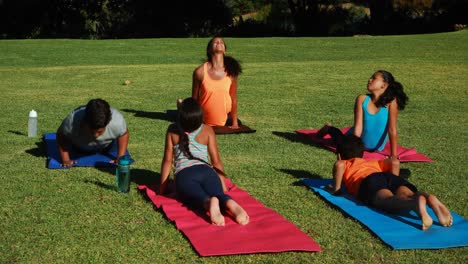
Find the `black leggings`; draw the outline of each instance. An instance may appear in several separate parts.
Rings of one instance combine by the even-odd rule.
[[[329,126],[327,132],[331,137],[336,146],[337,146],[343,142],[344,135],[341,130],[335,127],[331,126]]]
[[[176,174],[176,188],[177,192],[182,199],[182,202],[188,205],[202,208],[205,202],[212,197],[217,197],[221,207],[225,207],[226,202],[232,198],[228,195],[224,194],[220,178],[210,166],[206,165],[195,165],[183,169]]]

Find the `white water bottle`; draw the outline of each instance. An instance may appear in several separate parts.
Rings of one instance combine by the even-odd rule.
[[[33,110],[32,109],[29,113],[28,128],[28,137],[36,137],[37,135],[37,112]]]

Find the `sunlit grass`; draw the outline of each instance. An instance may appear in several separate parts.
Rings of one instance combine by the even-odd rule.
[[[177,263],[181,262],[238,263],[250,262],[287,263],[320,262],[411,263],[468,262],[466,248],[435,250],[392,251],[366,229],[325,202],[299,183],[298,178],[313,175],[330,178],[334,157],[332,153],[308,144],[294,134],[295,129],[316,128],[329,121],[338,126],[349,126],[353,119],[352,109],[356,95],[365,92],[366,79],[377,69],[388,69],[402,82],[410,99],[409,106],[399,115],[399,140],[402,145],[415,148],[437,161],[433,163],[410,163],[402,166],[412,171],[410,180],[421,189],[438,195],[451,209],[464,216],[468,216],[467,197],[467,136],[468,30],[446,34],[351,38],[276,38],[226,39],[229,53],[242,61],[244,68],[239,85],[240,119],[258,132],[254,134],[219,136],[218,143],[226,171],[236,184],[295,224],[320,244],[325,251],[318,253],[286,253],[200,258],[183,235],[137,191],[134,182],[128,195],[121,195],[114,190],[115,180],[112,171],[89,168],[75,168],[68,170],[49,170],[45,168],[45,157],[39,138],[26,138],[27,116],[31,108],[39,112],[39,133],[54,132],[64,117],[77,106],[97,97],[104,98],[125,115],[131,134],[129,148],[137,162],[133,166],[133,176],[141,182],[157,177],[162,156],[165,131],[169,122],[161,118],[167,109],[175,109],[175,98],[190,96],[192,70],[203,60],[207,39],[87,40],[16,40],[0,41],[0,95],[1,114],[0,147],[1,182],[0,201],[0,262],[76,262],[136,262]],[[123,85],[124,80],[131,80],[131,85]]]

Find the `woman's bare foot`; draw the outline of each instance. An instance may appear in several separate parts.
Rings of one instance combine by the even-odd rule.
[[[225,225],[225,221],[224,217],[221,212],[220,209],[219,205],[219,201],[217,197],[214,197],[210,198],[209,210],[211,223],[218,226],[223,226]]]
[[[328,133],[328,130],[331,125],[332,124],[328,122],[326,123],[325,123],[323,127],[320,129],[319,130],[316,135],[317,137],[322,138]]]
[[[427,198],[427,202],[429,206],[433,209],[438,219],[439,223],[443,226],[448,227],[452,226],[453,222],[453,218],[450,212],[446,207],[445,205],[440,202],[437,197],[433,195],[429,195]]]
[[[426,230],[433,224],[433,220],[429,215],[427,212],[426,203],[426,199],[423,195],[419,195],[417,199],[418,205],[418,212],[421,218],[422,222],[422,230]]]
[[[247,213],[238,203],[231,199],[227,201],[226,206],[228,210],[232,213],[235,219],[238,224],[245,225],[249,223],[249,217]]]

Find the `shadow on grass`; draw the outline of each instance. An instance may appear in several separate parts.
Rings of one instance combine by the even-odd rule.
[[[27,136],[27,134],[19,131],[8,130],[8,132],[16,135],[23,136]]]
[[[307,145],[313,146],[321,148],[325,148],[320,144],[318,144],[313,141],[306,136],[304,135],[291,132],[285,132],[273,131],[272,134],[276,136],[284,138],[292,142],[297,143],[301,143]]]
[[[290,175],[294,176],[294,177],[299,179],[304,178],[320,179],[324,178],[321,175],[304,170],[283,169],[277,169],[277,170]]]
[[[277,170],[290,175],[298,179],[306,178],[317,179],[322,179],[323,177],[321,175],[304,170],[300,170],[284,169],[277,169]],[[304,183],[303,183],[299,180],[291,184],[294,186],[303,186],[305,187]]]
[[[131,168],[130,173],[131,177],[131,181],[137,184],[138,185],[145,185],[149,186],[157,184],[160,182],[160,174],[156,172],[149,170],[143,169]],[[96,167],[97,170],[110,174],[114,176],[115,176],[117,166],[113,166],[111,167]]]
[[[135,117],[139,117],[155,119],[168,121],[170,122],[174,122],[176,118],[177,114],[177,110],[168,110],[165,112],[153,112],[143,111],[131,109],[122,109],[122,111],[129,113],[133,113]]]
[[[113,191],[117,191],[117,189],[116,185],[112,185],[103,183],[98,181],[84,180],[85,183],[89,184],[93,184],[104,189],[113,190]]]
[[[37,147],[26,150],[25,151],[25,152],[36,157],[47,157],[46,150],[46,145],[43,139],[39,140],[41,141],[35,143]]]

